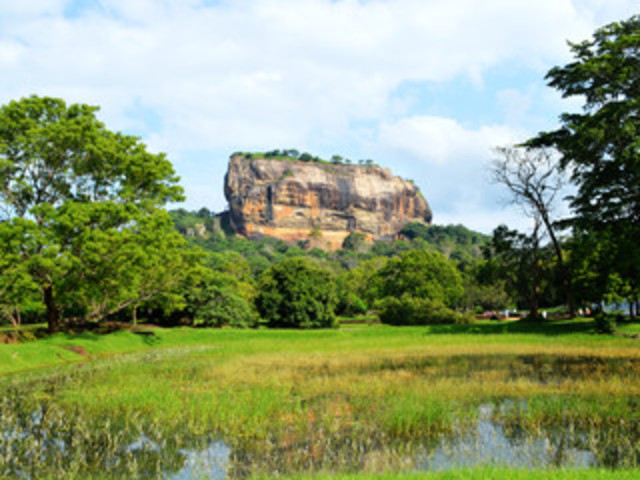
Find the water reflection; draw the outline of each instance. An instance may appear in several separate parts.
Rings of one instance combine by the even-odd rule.
[[[11,413],[5,401],[0,416],[0,477],[33,479],[49,475],[73,473],[77,475],[105,471],[118,478],[161,478],[169,480],[246,478],[254,474],[280,475],[295,472],[334,471],[387,471],[446,470],[463,467],[496,466],[524,468],[550,468],[623,467],[636,466],[640,456],[637,422],[592,425],[558,424],[544,427],[526,428],[516,420],[504,417],[509,412],[526,409],[526,402],[481,405],[477,421],[472,426],[461,424],[451,432],[415,441],[392,439],[381,432],[323,431],[319,427],[295,438],[237,439],[218,440],[189,436],[189,432],[165,432],[157,425],[128,421],[127,425],[93,421],[79,415],[69,416],[51,404],[27,415],[16,407]]]
[[[223,480],[227,477],[227,473],[230,465],[230,459],[231,449],[222,441],[212,442],[207,448],[200,450],[181,450],[181,453],[184,457],[184,466],[177,472],[164,477],[168,480],[187,480],[196,479]]]
[[[584,468],[597,466],[597,459],[593,452],[583,448],[577,448],[576,445],[582,443],[585,435],[577,432],[572,428],[565,429],[560,426],[556,432],[533,432],[512,426],[508,428],[492,420],[496,407],[490,404],[481,405],[477,424],[471,429],[440,442],[419,465],[419,470],[434,470],[438,471],[464,467],[487,466],[499,466],[529,469],[554,467],[573,468]]]

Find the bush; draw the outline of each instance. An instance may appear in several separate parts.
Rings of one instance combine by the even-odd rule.
[[[616,332],[617,328],[616,317],[612,315],[601,312],[594,316],[595,326],[597,332],[605,334],[612,334]]]
[[[357,250],[361,249],[366,246],[367,236],[362,233],[353,231],[343,241],[342,248],[348,250]]]
[[[208,326],[220,327],[224,326],[241,327],[255,327],[258,323],[257,315],[251,304],[244,298],[233,288],[225,286],[218,286],[212,285],[205,291],[206,299],[199,307],[196,312],[196,319]]]
[[[366,304],[359,296],[354,293],[350,292],[344,292],[340,297],[337,308],[337,311],[342,315],[349,316],[353,316],[366,313],[368,309]]]
[[[381,322],[390,325],[419,325],[442,324],[466,324],[473,323],[474,319],[473,314],[460,314],[446,307],[442,302],[403,295],[400,299],[393,297],[386,297],[376,303],[379,316]]]
[[[461,276],[454,264],[439,253],[420,250],[415,250],[402,253],[398,258],[392,258],[378,271],[372,281],[376,286],[381,297],[402,297],[406,296],[430,300],[450,307],[455,305],[462,297],[464,290]]]
[[[293,257],[285,260],[271,267],[262,275],[259,285],[259,292],[255,301],[257,309],[270,328],[319,328],[336,326],[335,308],[337,301],[335,279],[332,272],[318,262],[311,259],[300,257]]]
[[[152,317],[158,318],[157,322],[167,326],[190,325],[202,325],[216,327],[230,326],[235,327],[258,327],[259,317],[254,305],[255,287],[250,276],[249,262],[234,251],[225,256],[217,253],[211,253],[206,260],[209,267],[204,267],[181,288],[181,296],[173,300],[169,299],[165,304],[156,305]],[[148,317],[151,312],[146,312]]]

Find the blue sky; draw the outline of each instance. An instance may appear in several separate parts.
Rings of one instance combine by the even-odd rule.
[[[204,206],[217,211],[225,208],[222,185],[229,154],[234,151],[294,148],[327,158],[336,153],[354,160],[370,158],[401,176],[414,179],[430,202],[436,224],[459,223],[487,233],[501,223],[526,230],[529,222],[518,209],[507,204],[507,193],[491,182],[487,170],[495,147],[521,141],[542,130],[555,129],[560,112],[580,108],[579,100],[563,100],[543,82],[546,71],[571,59],[566,40],[583,41],[599,26],[637,14],[637,0],[227,0],[210,1],[192,0],[0,0],[0,103],[32,94],[62,97],[69,103],[81,102],[101,106],[100,117],[109,128],[140,136],[152,151],[166,151],[180,176],[187,195],[186,209]]]

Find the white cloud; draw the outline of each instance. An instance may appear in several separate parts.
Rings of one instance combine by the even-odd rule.
[[[9,18],[17,12],[7,3],[0,12],[8,17],[3,29],[6,36],[22,41],[29,49],[9,77],[0,82],[5,96],[13,97],[33,92],[84,92],[90,93],[94,103],[98,102],[118,121],[116,109],[138,97],[168,118],[184,117],[185,122],[167,123],[168,132],[185,142],[194,142],[199,147],[216,146],[230,137],[259,136],[266,117],[273,128],[294,131],[293,139],[322,130],[338,133],[356,119],[378,119],[387,114],[389,93],[403,81],[443,81],[462,74],[481,82],[484,69],[517,55],[536,63],[565,54],[564,38],[574,33],[584,36],[592,29],[568,0],[526,1],[494,0],[480,3],[472,0],[448,1],[399,0],[370,2],[307,0],[258,0],[226,3],[208,8],[194,8],[196,2],[103,0],[100,9],[73,20],[48,13],[59,12],[64,2],[51,0],[38,6],[46,15],[33,15],[14,24]],[[215,118],[211,127],[228,126],[211,132],[204,137],[187,126],[201,125],[203,117]]]
[[[26,51],[25,47],[18,42],[10,39],[4,40],[0,40],[0,66],[4,69],[8,69],[12,68],[19,63],[21,57]]]
[[[207,184],[199,182],[198,167],[184,160],[186,151],[216,152],[258,148],[290,147],[329,149],[336,144],[386,163],[386,152],[406,152],[447,175],[445,166],[475,164],[489,144],[505,142],[514,131],[502,125],[466,128],[462,118],[438,118],[411,114],[391,96],[405,82],[440,83],[463,77],[474,83],[483,95],[495,96],[485,78],[488,69],[513,62],[539,72],[540,78],[550,66],[569,59],[565,39],[586,39],[598,24],[635,12],[635,1],[603,0],[455,0],[271,0],[221,1],[208,6],[201,0],[102,0],[68,18],[62,12],[74,8],[71,0],[0,0],[0,103],[31,93],[61,96],[68,101],[101,105],[101,117],[110,128],[135,130],[147,120],[131,118],[131,107],[139,103],[162,119],[156,130],[145,133],[148,144],[167,151],[193,192],[199,196]],[[518,110],[526,108],[528,91],[517,85],[498,96],[515,122]],[[331,153],[347,153],[334,148]]]
[[[474,164],[485,159],[492,148],[522,141],[526,136],[505,125],[487,126],[476,129],[467,129],[454,119],[431,116],[415,116],[392,123],[382,124],[380,132],[380,140],[385,146],[404,151],[429,164],[444,165],[462,164],[467,165]]]
[[[32,0],[26,1],[4,0],[0,0],[0,10],[4,15],[21,16],[33,15],[52,14],[59,14],[64,10],[64,5],[69,2],[63,0]]]
[[[511,227],[528,228],[529,223],[519,210],[508,205],[508,196],[501,186],[492,183],[489,167],[496,147],[514,144],[528,137],[527,132],[515,130],[505,125],[498,125],[475,128],[467,128],[451,118],[427,116],[415,116],[382,126],[380,134],[380,149],[385,151],[388,157],[398,159],[398,168],[403,174],[415,179],[431,205],[436,223],[463,223],[470,227],[487,233],[500,223],[508,223]]]
[[[528,114],[533,102],[531,93],[521,91],[513,88],[509,88],[497,92],[497,100],[500,106],[503,110],[508,124],[517,124]]]

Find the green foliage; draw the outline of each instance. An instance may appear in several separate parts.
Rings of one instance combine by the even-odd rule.
[[[379,297],[383,298],[388,296],[397,298],[404,295],[436,301],[450,307],[455,306],[463,296],[463,287],[461,275],[456,269],[453,263],[445,258],[441,253],[415,250],[404,253],[397,258],[392,258],[377,273],[373,281],[376,285]]]
[[[508,190],[512,203],[520,205],[524,213],[533,220],[533,233],[531,237],[534,257],[539,249],[538,231],[543,227],[553,247],[556,257],[556,274],[564,291],[566,303],[570,313],[574,315],[575,307],[571,286],[570,275],[566,267],[565,257],[557,231],[557,227],[552,218],[552,213],[556,197],[564,186],[565,181],[559,170],[552,149],[528,149],[512,147],[498,147],[496,151],[496,157],[492,163],[492,175],[495,182],[500,184]]]
[[[612,334],[616,333],[617,327],[616,316],[614,315],[603,312],[599,312],[594,316],[595,328],[598,333],[608,334]]]
[[[341,291],[351,293],[370,305],[381,295],[378,289],[378,282],[374,282],[373,280],[377,273],[389,260],[385,257],[376,257],[369,259],[360,261],[355,267],[341,275],[339,284]]]
[[[502,225],[494,229],[492,242],[483,249],[485,258],[474,270],[476,281],[480,286],[498,291],[503,290],[514,303],[520,308],[526,308],[533,311],[537,311],[538,307],[556,305],[563,302],[559,289],[560,283],[555,275],[557,271],[554,253],[550,246],[541,247],[535,233],[527,235]]]
[[[229,258],[231,264],[249,266],[245,281],[255,282],[269,267],[291,257],[310,257],[325,260],[339,277],[337,285],[339,299],[337,313],[350,315],[366,311],[382,294],[382,282],[374,281],[375,273],[392,257],[411,251],[439,251],[457,262],[457,267],[464,278],[464,301],[457,304],[472,308],[475,302],[491,303],[491,298],[495,299],[494,303],[501,303],[506,294],[498,288],[477,285],[473,283],[474,276],[465,270],[472,271],[477,260],[478,251],[486,242],[486,236],[468,230],[461,226],[437,226],[427,227],[417,224],[410,224],[405,231],[412,239],[403,239],[390,242],[380,241],[371,245],[366,242],[364,234],[355,231],[346,238],[342,249],[328,253],[316,248],[309,249],[309,244],[289,244],[273,238],[247,239],[220,231],[206,236],[187,236],[189,243],[196,245],[208,252],[215,253],[220,262],[209,263],[210,268],[219,269]],[[204,222],[199,212],[175,210],[170,212],[176,223],[176,228],[184,232],[195,224]],[[311,237],[317,237],[321,232],[313,231]],[[408,233],[415,230],[421,234],[412,235]]]
[[[30,274],[26,264],[21,261],[21,249],[24,239],[37,234],[34,230],[32,222],[18,220],[12,225],[7,222],[0,222],[0,268],[0,325],[4,321],[10,321],[12,325],[19,326],[26,317],[27,321],[34,314],[39,315],[44,311],[39,292],[39,285]]]
[[[366,243],[364,233],[354,232],[346,238],[342,249],[330,252],[310,247],[309,242],[302,244],[289,244],[273,238],[247,239],[221,231],[203,236],[187,236],[189,243],[196,245],[208,252],[215,252],[227,257],[240,258],[239,254],[247,260],[250,268],[250,276],[255,280],[272,265],[290,257],[310,257],[327,260],[333,270],[345,279],[339,286],[341,300],[339,310],[352,303],[347,300],[347,293],[352,293],[369,306],[380,296],[379,285],[373,282],[371,274],[390,258],[414,250],[437,250],[456,262],[463,274],[466,269],[471,269],[478,260],[477,253],[486,241],[485,236],[470,231],[460,226],[435,226],[426,228],[430,233],[423,238],[418,235],[412,236],[413,240],[380,241],[370,245]],[[204,221],[195,210],[191,212],[175,210],[170,212],[176,223],[176,228],[183,232],[195,225]],[[311,236],[316,237],[320,232],[314,231]],[[418,229],[425,228],[422,224],[416,224]]]
[[[568,223],[574,227],[575,235],[583,244],[579,249],[581,254],[598,260],[602,278],[590,278],[586,286],[590,296],[596,296],[600,300],[612,292],[607,289],[614,272],[620,280],[614,283],[628,287],[631,299],[638,298],[640,281],[637,266],[640,259],[640,243],[637,238],[640,227],[640,96],[638,92],[638,79],[640,75],[640,16],[636,15],[624,21],[611,23],[597,30],[591,39],[570,46],[575,60],[563,66],[554,67],[546,74],[549,85],[560,91],[564,97],[577,97],[584,102],[581,113],[564,113],[560,118],[562,125],[558,130],[542,133],[527,142],[529,146],[551,146],[559,151],[561,166],[569,171],[578,192],[570,199],[574,216]],[[583,270],[579,283],[590,275]]]
[[[378,300],[375,304],[382,322],[394,325],[425,325],[435,323],[462,323],[468,321],[465,317],[448,308],[458,304],[463,294],[462,278],[451,261],[447,260],[441,253],[415,250],[403,253],[399,258],[392,258],[376,272],[371,281]]]
[[[196,321],[202,322],[203,325],[218,327],[226,326],[239,327],[255,327],[258,323],[258,317],[254,307],[247,299],[240,295],[232,282],[222,282],[222,285],[214,283],[208,285],[202,290],[201,294],[197,299],[197,307],[195,313]]]
[[[207,252],[216,254],[221,259],[227,258],[234,261],[228,263],[239,262],[250,268],[248,274],[254,282],[258,277],[272,265],[290,257],[301,256],[316,258],[325,258],[327,253],[318,249],[305,250],[294,244],[288,244],[284,241],[268,237],[257,239],[248,239],[229,233],[218,232],[204,237],[187,237],[188,242],[201,248]],[[210,264],[214,268],[218,268],[218,264]]]
[[[225,255],[213,252],[202,253],[197,264],[191,269],[190,273],[176,289],[181,301],[175,304],[161,304],[156,306],[155,314],[163,324],[176,325],[185,324],[192,325],[248,327],[257,326],[258,316],[253,303],[256,291],[254,281],[250,271],[249,262],[238,252],[229,252]]]
[[[361,250],[366,249],[366,235],[362,233],[354,231],[349,234],[344,240],[342,244],[342,248],[348,250],[363,251]]]
[[[399,233],[411,240],[421,238],[435,244],[444,244],[450,242],[463,245],[483,245],[489,242],[489,236],[471,230],[461,225],[432,225],[428,226],[422,223],[416,222],[412,222],[407,224],[401,229]]]
[[[491,261],[481,261],[476,264],[468,271],[463,273],[464,290],[463,303],[464,307],[470,309],[475,308],[479,310],[477,314],[487,310],[501,310],[515,303],[512,298],[506,291],[506,283],[503,277],[496,272],[497,264]]]
[[[355,293],[339,288],[339,299],[336,310],[341,316],[354,316],[364,314],[368,312],[367,304],[358,296]]]
[[[163,154],[151,155],[137,138],[109,131],[94,117],[98,107],[83,105],[67,105],[60,99],[34,96],[11,102],[0,109],[0,200],[5,217],[2,229],[1,256],[13,256],[20,264],[12,269],[0,267],[0,286],[18,272],[21,279],[17,287],[30,295],[36,284],[51,332],[58,330],[61,322],[75,316],[97,320],[165,293],[178,284],[187,263],[185,241],[174,231],[169,216],[158,208],[167,201],[182,200],[182,192],[170,163]]]
[[[330,160],[326,160],[318,156],[313,155],[307,152],[300,152],[295,149],[276,149],[271,151],[261,152],[248,152],[236,151],[231,154],[229,158],[238,157],[243,157],[247,159],[255,159],[264,158],[274,160],[279,160],[298,161],[306,163],[314,163],[328,165],[351,164],[351,160],[345,159],[339,155],[333,155]],[[360,160],[357,164],[367,166],[376,166],[376,163],[370,159],[365,160]]]
[[[400,230],[399,234],[413,242],[420,240],[425,241],[429,247],[438,251],[451,259],[468,264],[472,263],[481,257],[482,253],[482,247],[488,244],[490,240],[488,236],[471,230],[461,225],[432,225],[428,226],[418,222],[412,222],[407,224]]]
[[[334,311],[337,301],[334,276],[332,272],[320,264],[305,258],[289,258],[273,266],[262,275],[259,284],[256,306],[262,317],[269,327],[282,328],[314,328],[331,327],[335,325],[336,319]]]
[[[258,325],[258,315],[253,302],[256,294],[256,286],[251,274],[249,262],[240,254],[236,252],[229,252],[224,255],[216,253],[209,253],[206,263],[212,269],[202,278],[202,286],[194,302],[197,307],[194,312],[196,321],[200,321],[207,325],[215,326],[254,327]]]
[[[419,298],[404,294],[400,298],[392,297],[386,297],[377,302],[375,306],[381,322],[385,324],[394,325],[412,325],[416,326],[420,325],[441,324],[464,324],[473,323],[474,319],[473,315],[460,314],[448,308],[440,301],[423,298]]]

